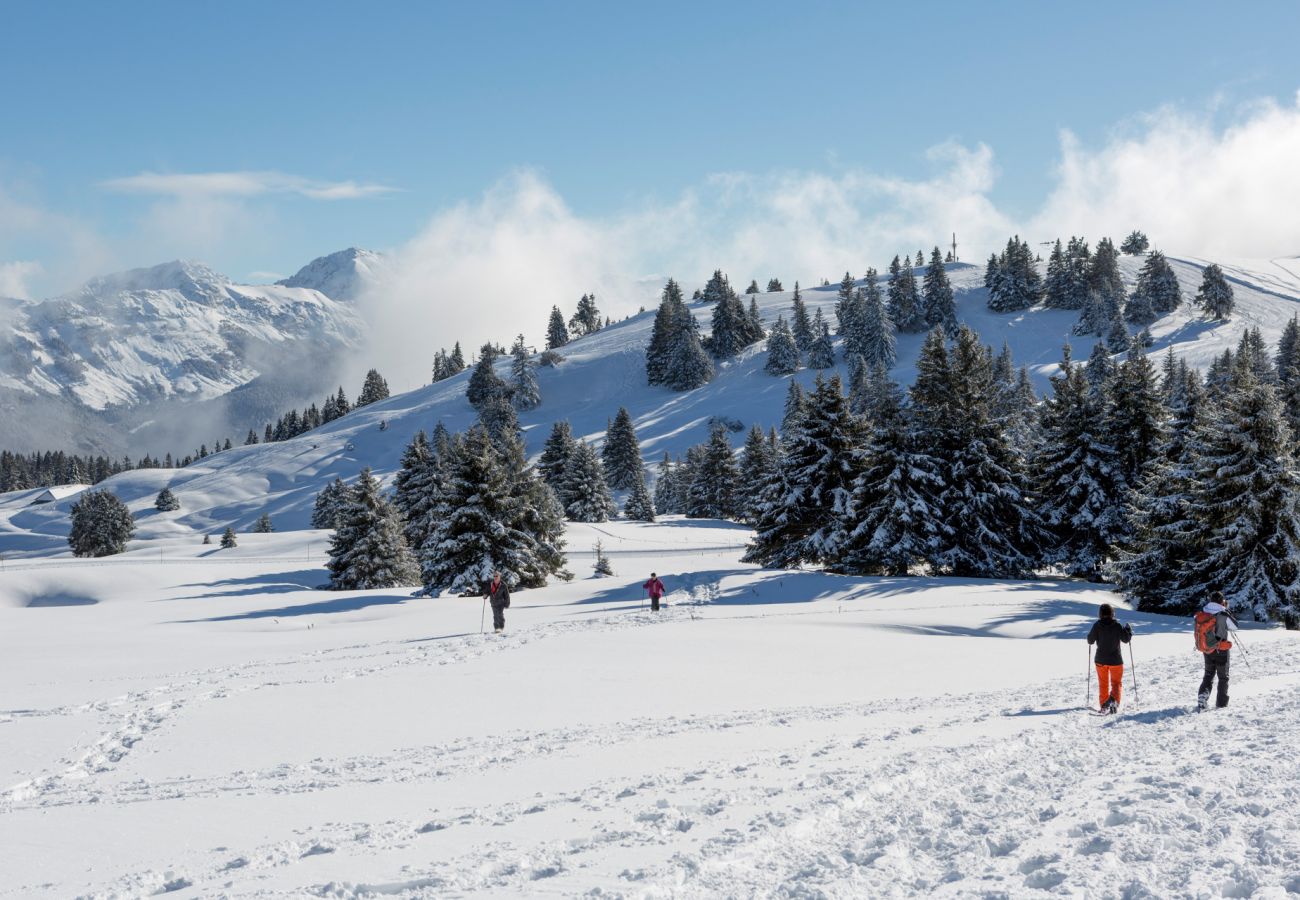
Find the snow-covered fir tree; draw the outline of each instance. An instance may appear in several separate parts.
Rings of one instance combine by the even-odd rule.
[[[794,373],[798,369],[800,362],[800,355],[795,339],[783,317],[779,316],[776,323],[767,339],[767,359],[763,370],[769,374],[780,376]]]
[[[771,278],[767,284],[766,292],[770,293],[775,292],[783,292],[784,289],[780,280],[776,278]]]
[[[912,269],[895,256],[890,265],[887,287],[889,318],[901,333],[920,333],[926,331],[925,312]]]
[[[644,522],[654,522],[656,517],[656,508],[646,484],[643,471],[640,471],[640,476],[632,487],[625,502],[622,514],[625,519]]]
[[[593,548],[595,559],[593,565],[593,572],[596,577],[607,577],[615,574],[611,563],[608,557],[603,550],[603,544],[598,538]]]
[[[1107,331],[1105,341],[1108,350],[1112,353],[1118,354],[1127,351],[1132,344],[1132,338],[1129,333],[1123,317],[1117,308]]]
[[[340,514],[338,527],[331,538],[327,565],[332,590],[362,590],[417,585],[419,581],[416,565],[403,533],[401,516],[383,494],[379,483],[367,466],[361,472]]]
[[[748,319],[742,302],[734,294],[723,298],[715,304],[712,315],[712,331],[707,342],[707,348],[716,359],[727,359],[733,357],[751,343],[752,326]]]
[[[233,549],[237,547],[237,539],[233,528],[228,526],[224,531],[220,543],[220,549]]]
[[[275,530],[273,522],[269,514],[264,512],[259,517],[256,521],[252,529],[252,533],[273,533]]]
[[[340,385],[335,396],[335,408],[339,417],[347,415],[352,409],[350,402],[347,397],[342,386]]]
[[[817,336],[813,330],[811,317],[808,313],[806,305],[802,298],[798,282],[796,282],[793,293],[791,321],[790,325],[793,336],[798,349],[801,353],[806,353],[811,347]]]
[[[752,295],[760,293],[760,290],[756,279],[754,279],[746,289],[744,293],[747,295]]]
[[[161,512],[170,512],[180,510],[180,505],[179,501],[169,487],[163,487],[155,499],[155,509]]]
[[[579,301],[575,314],[569,319],[568,330],[572,336],[579,337],[600,331],[602,321],[601,316],[596,304],[594,294],[589,295],[584,293]]]
[[[315,500],[310,524],[313,529],[332,529],[337,527],[340,512],[347,499],[348,488],[342,480],[337,477],[319,492]]]
[[[536,375],[536,364],[530,357],[524,337],[521,333],[512,346],[511,387],[511,400],[516,410],[525,411],[536,408],[541,402],[541,394]]]
[[[701,343],[695,318],[683,301],[680,289],[671,278],[665,287],[646,353],[647,378],[650,384],[660,384],[678,391],[694,389],[710,381],[714,374],[713,366]]]
[[[1119,366],[1109,386],[1106,428],[1109,443],[1117,450],[1119,472],[1123,484],[1129,488],[1136,487],[1145,477],[1147,471],[1157,457],[1164,442],[1167,414],[1155,368],[1140,347],[1134,346]]]
[[[117,496],[107,489],[83,491],[69,509],[71,525],[67,541],[75,557],[100,557],[118,554],[124,551],[135,530],[134,519],[128,508]]]
[[[720,270],[715,270],[703,290],[700,299],[707,303],[716,303],[726,299],[736,298],[736,294],[730,285],[728,277]]]
[[[1043,533],[1026,491],[1027,476],[992,414],[992,355],[970,328],[961,326],[954,338],[950,355],[940,330],[928,334],[917,363],[917,377],[910,391],[919,439],[937,457],[945,482],[935,504],[939,520],[929,562],[938,571],[960,576],[989,577],[1020,577],[1033,570]]]
[[[564,499],[566,516],[572,521],[581,522],[605,522],[617,514],[600,458],[592,447],[580,440],[566,466],[562,491],[558,492]]]
[[[939,327],[949,334],[955,332],[957,324],[954,295],[939,248],[935,246],[923,280],[923,301],[926,325],[930,327]],[[868,359],[873,365],[875,360]]]
[[[864,445],[857,452],[859,473],[853,482],[847,500],[836,512],[834,550],[827,564],[832,570],[849,574],[906,576],[912,567],[924,563],[932,547],[938,518],[934,506],[944,484],[936,460],[921,446],[898,385],[889,380],[887,371],[878,365],[871,374],[864,401],[869,427]]]
[[[1214,585],[1224,593],[1228,606],[1239,617],[1295,623],[1300,614],[1300,522],[1297,511],[1300,489],[1290,435],[1274,386],[1260,380],[1248,364],[1238,359],[1228,391],[1197,424],[1193,433],[1194,449],[1190,510],[1200,541],[1185,565],[1184,585]],[[1182,596],[1184,609],[1199,599],[1190,587]]]
[[[653,499],[657,514],[677,514],[683,512],[678,502],[680,494],[677,484],[676,466],[666,450],[657,470]]]
[[[852,314],[849,308],[855,301],[856,287],[856,282],[851,273],[846,271],[840,283],[834,309],[836,321],[836,334],[846,334],[848,321]]]
[[[792,379],[789,384],[783,408],[783,415],[781,427],[781,434],[784,439],[790,439],[801,428],[807,413],[807,400],[804,392],[798,381]]]
[[[605,474],[609,487],[615,490],[631,490],[644,482],[644,473],[637,436],[631,416],[626,407],[621,407],[608,427],[601,455]]]
[[[1121,473],[1117,448],[1110,442],[1106,393],[1092,391],[1081,366],[1073,361],[1067,344],[1059,373],[1052,376],[1052,395],[1046,400],[1042,414],[1043,443],[1033,462],[1038,473],[1039,513],[1048,532],[1043,561],[1060,567],[1071,575],[1097,580],[1111,554],[1113,546],[1123,537],[1125,482]]]
[[[361,392],[358,396],[356,407],[358,408],[386,399],[390,396],[389,388],[385,379],[379,374],[377,370],[372,368],[366,374]]]
[[[1150,244],[1149,240],[1145,234],[1138,230],[1133,230],[1125,239],[1121,245],[1120,249],[1122,253],[1129,255],[1140,255],[1148,249]]]
[[[989,290],[988,308],[1001,313],[1025,309],[1037,303],[1042,295],[1042,286],[1030,245],[1016,236],[1010,238],[1003,253],[991,262],[986,272],[985,282]]]
[[[835,364],[835,359],[833,347],[828,325],[822,320],[819,308],[814,317],[813,326],[818,335],[811,347],[808,354],[808,368],[822,370],[833,368]]]
[[[739,472],[727,434],[726,428],[720,424],[714,424],[711,428],[709,438],[699,464],[695,469],[689,491],[687,515],[692,518],[735,518],[737,513],[737,492],[739,480]]]
[[[1150,253],[1138,275],[1126,309],[1126,317],[1130,322],[1146,324],[1177,309],[1182,300],[1180,285],[1174,272],[1163,253],[1157,250]]]
[[[862,424],[849,412],[838,376],[825,381],[819,375],[799,428],[784,438],[778,478],[773,481],[784,494],[766,491],[759,505],[755,536],[743,559],[769,567],[787,568],[807,562],[819,563],[836,557],[837,522],[828,514],[844,509],[860,466],[859,450],[863,441]]]
[[[495,370],[495,363],[498,355],[495,345],[487,343],[480,349],[480,357],[467,383],[467,398],[471,405],[478,409],[488,402],[489,398],[509,395],[510,386],[498,376]]]
[[[747,331],[746,335],[747,347],[762,340],[766,337],[766,331],[764,327],[762,317],[755,296],[751,296],[746,312],[745,323]]]
[[[577,448],[577,442],[572,433],[570,423],[566,420],[560,420],[555,422],[538,461],[537,471],[541,477],[556,493],[563,502],[561,493],[565,475],[569,462]]]
[[[1210,264],[1204,269],[1201,285],[1195,297],[1195,303],[1211,318],[1217,320],[1225,320],[1230,317],[1234,307],[1234,294],[1218,264]]]
[[[558,306],[553,306],[549,317],[547,329],[547,341],[546,348],[550,350],[557,349],[568,344],[570,337],[563,315]]]
[[[751,525],[757,522],[759,513],[758,506],[762,489],[769,479],[776,464],[776,450],[759,425],[753,425],[747,435],[746,441],[742,449],[738,465],[738,478],[736,490],[735,515],[739,520]]]

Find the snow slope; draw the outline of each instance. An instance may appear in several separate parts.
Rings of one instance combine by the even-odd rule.
[[[386,478],[396,471],[402,450],[419,428],[430,430],[440,420],[453,431],[472,424],[475,414],[464,398],[467,374],[388,399],[289,442],[230,450],[183,470],[126,473],[105,483],[140,514],[140,537],[212,532],[230,525],[244,531],[266,510],[281,528],[306,528],[315,494],[333,477],[353,478],[364,464]],[[710,417],[723,415],[747,427],[754,422],[766,428],[779,423],[788,380],[763,374],[765,351],[761,345],[722,365],[713,383],[682,394],[645,385],[644,352],[654,318],[652,309],[564,347],[565,361],[556,368],[539,370],[542,406],[521,416],[530,453],[538,454],[554,420],[568,418],[577,434],[598,441],[620,405],[626,405],[634,418],[646,463],[653,466],[666,451],[677,454],[707,437]],[[1271,342],[1300,307],[1300,260],[1230,262],[1226,269],[1236,291],[1237,311],[1228,323],[1204,321],[1188,302],[1152,327],[1157,355],[1170,348],[1201,368],[1238,341],[1247,327],[1258,326]],[[1095,340],[1069,337],[1078,313],[1040,309],[1007,315],[989,311],[980,267],[960,264],[950,267],[959,316],[996,348],[1006,341],[1019,362],[1030,366],[1040,389],[1045,389],[1066,341],[1072,341],[1076,358],[1086,357]],[[0,552],[5,552],[5,532],[57,536],[67,535],[66,503],[38,511],[0,512]],[[922,336],[901,335],[896,379],[910,383]],[[1202,260],[1170,259],[1189,302],[1200,284]],[[789,310],[791,293],[758,294],[761,313],[768,324]],[[833,320],[836,287],[804,290],[808,304]],[[153,497],[166,484],[181,498],[182,511],[159,515],[152,510]],[[1120,269],[1131,284],[1142,260],[1123,256]],[[707,330],[711,308],[698,305],[694,309]],[[793,377],[810,386],[816,373],[804,370]],[[506,377],[509,359],[498,364]]]
[[[367,897],[520,896],[1281,896],[1300,891],[1300,807],[1294,753],[1300,734],[1300,643],[1286,631],[1248,630],[1249,668],[1237,653],[1230,709],[1190,715],[1200,665],[1183,620],[1120,611],[1135,626],[1138,691],[1119,718],[1091,718],[1084,709],[1082,638],[1105,590],[1074,582],[863,579],[759,570],[738,561],[747,531],[732,524],[674,520],[570,527],[576,581],[516,595],[505,636],[480,635],[481,603],[475,598],[415,599],[400,591],[320,593],[322,532],[246,535],[232,552],[164,538],[114,560],[9,560],[0,585],[0,897],[271,896]],[[673,591],[658,617],[642,609],[639,584],[654,567]],[[595,538],[602,538],[618,575],[588,579]]]
[[[356,248],[349,248],[313,260],[289,278],[276,282],[279,286],[309,288],[340,302],[353,302],[367,289],[377,284],[389,275],[389,264],[387,258],[377,252]]]

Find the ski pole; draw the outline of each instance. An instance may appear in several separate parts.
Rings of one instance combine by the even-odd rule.
[[[1091,645],[1086,646],[1087,656],[1087,662],[1085,674],[1086,676],[1085,699],[1085,707],[1091,710],[1090,692],[1091,688],[1092,652]]]
[[[481,615],[481,619],[480,634],[483,634],[485,630],[485,618],[487,598],[485,594],[483,599],[483,603]]]
[[[1251,668],[1249,661],[1249,658],[1243,643],[1241,643],[1239,634],[1236,630],[1232,630],[1230,633],[1234,641],[1234,645],[1242,651],[1242,658],[1246,663],[1248,668]]]
[[[1129,644],[1130,660],[1133,686],[1134,700],[1135,706],[1138,701],[1138,685],[1136,677],[1136,667],[1133,652],[1131,640]]]

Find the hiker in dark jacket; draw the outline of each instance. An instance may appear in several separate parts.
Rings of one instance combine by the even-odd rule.
[[[494,633],[502,633],[505,627],[504,610],[510,606],[510,592],[507,584],[502,578],[500,572],[494,572],[492,578],[488,583],[485,589],[485,597],[489,600],[493,613]]]
[[[1109,604],[1101,604],[1099,611],[1099,617],[1092,627],[1087,637],[1088,644],[1097,646],[1095,662],[1099,683],[1099,710],[1104,713],[1117,713],[1122,693],[1123,660],[1120,643],[1130,643],[1132,632],[1130,625],[1120,625],[1115,618],[1113,607]]]
[[[652,611],[658,611],[660,608],[660,600],[666,590],[663,582],[652,572],[650,579],[642,586],[648,593],[650,598]]]
[[[1228,639],[1231,629],[1236,624],[1225,604],[1223,594],[1216,590],[1197,618],[1198,632],[1198,648],[1204,652],[1204,674],[1198,693],[1198,710],[1206,710],[1216,675],[1218,679],[1216,703],[1217,709],[1228,706],[1229,667],[1231,643]],[[1203,622],[1206,627],[1202,635],[1200,626]],[[1213,625],[1209,621],[1209,617],[1213,617]]]

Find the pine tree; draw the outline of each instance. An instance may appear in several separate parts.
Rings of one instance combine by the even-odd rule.
[[[1071,300],[1071,284],[1069,268],[1061,241],[1058,237],[1049,256],[1044,283],[1044,303],[1046,307],[1057,309],[1069,309]]]
[[[861,332],[855,342],[858,351],[869,368],[880,366],[891,369],[896,359],[896,345],[895,326],[887,311],[874,269],[868,269],[866,275],[866,285],[862,300]]]
[[[169,487],[164,487],[157,496],[155,502],[155,508],[161,512],[169,512],[176,511],[180,509],[179,501]]]
[[[837,333],[844,334],[846,330],[847,320],[851,317],[847,308],[854,302],[856,291],[856,282],[851,273],[846,271],[840,283],[835,308],[835,312],[837,328]]]
[[[449,377],[456,375],[465,370],[466,364],[462,350],[458,340],[454,345],[452,352],[448,359],[448,369]]]
[[[766,292],[783,292],[784,289],[779,279],[775,278],[771,278],[767,285]]]
[[[490,399],[509,395],[510,387],[496,374],[495,363],[497,356],[496,348],[488,342],[481,348],[480,357],[468,381],[466,396],[471,405],[480,410]]]
[[[632,488],[624,505],[622,516],[631,521],[654,522],[656,517],[656,507],[647,488],[644,477],[644,472],[639,472],[640,476]]]
[[[1106,336],[1106,347],[1112,353],[1122,353],[1128,350],[1132,342],[1123,318],[1117,309],[1108,328]]]
[[[1033,253],[1028,243],[1021,240],[1017,235],[1010,238],[1004,251],[986,272],[986,285],[989,289],[988,307],[992,310],[1002,312],[1016,311],[1028,308],[1038,303],[1043,294],[1042,282],[1037,270]]]
[[[794,373],[798,369],[800,362],[799,351],[793,336],[783,317],[778,317],[777,322],[767,340],[768,357],[764,369],[768,374],[780,376]]]
[[[547,349],[557,349],[569,343],[569,334],[564,321],[563,315],[557,306],[553,306],[549,318],[547,330]]]
[[[224,530],[220,544],[220,549],[233,549],[237,547],[237,542],[236,535],[232,527],[228,527]]]
[[[711,381],[715,373],[713,365],[701,343],[695,318],[686,305],[680,304],[676,311],[672,341],[666,361],[667,377],[665,383],[670,389],[678,391],[692,390]]]
[[[326,485],[317,496],[314,505],[311,520],[311,527],[317,529],[330,529],[337,528],[340,512],[347,499],[348,489],[341,479],[335,478],[333,482]]]
[[[557,493],[564,499],[566,516],[572,521],[583,522],[606,522],[617,513],[600,459],[593,448],[581,440],[569,460],[564,474],[563,489]]]
[[[746,288],[745,293],[747,295],[752,295],[760,293],[760,289],[756,280],[751,280],[750,285]]]
[[[750,430],[740,456],[736,490],[735,515],[742,521],[752,525],[757,522],[759,514],[758,506],[763,485],[768,481],[776,465],[776,455],[774,449],[761,428],[755,424]]]
[[[1128,255],[1140,255],[1145,252],[1149,246],[1149,241],[1146,235],[1142,232],[1138,230],[1133,230],[1125,239],[1120,248],[1121,252]]]
[[[584,293],[580,299],[574,315],[569,319],[568,328],[571,335],[575,338],[594,333],[601,329],[601,316],[595,302],[595,297]]]
[[[645,481],[638,440],[632,419],[626,407],[620,407],[613,421],[608,426],[602,451],[602,462],[609,487],[615,490],[631,490]]]
[[[659,384],[666,384],[668,379],[668,360],[673,342],[678,308],[684,305],[680,288],[673,279],[669,279],[664,288],[653,326],[651,338],[646,351],[646,364],[648,383],[652,385]]]
[[[791,330],[798,350],[802,353],[806,353],[811,347],[817,336],[813,331],[811,319],[801,295],[798,282],[796,282],[793,294],[792,309]]]
[[[118,554],[124,551],[135,530],[134,520],[127,506],[110,491],[106,489],[83,491],[70,508],[71,526],[67,540],[75,557],[100,557]]]
[[[1119,475],[1124,486],[1135,489],[1145,478],[1148,470],[1158,456],[1165,439],[1166,414],[1154,366],[1139,347],[1134,347],[1120,365],[1110,386],[1106,430],[1109,443],[1116,449]]]
[[[1284,421],[1282,406],[1272,386],[1258,379],[1249,366],[1239,361],[1227,394],[1196,427],[1190,508],[1200,541],[1186,565],[1183,583],[1190,586],[1215,585],[1224,593],[1228,607],[1241,618],[1294,621],[1300,610],[1300,525],[1297,514],[1300,485],[1291,448],[1292,436]],[[1196,598],[1189,589],[1182,597],[1182,608],[1189,608]]]
[[[1097,580],[1115,545],[1123,536],[1124,483],[1116,448],[1109,442],[1106,397],[1090,388],[1082,367],[1072,361],[1068,345],[1058,374],[1052,377],[1053,395],[1047,399],[1043,415],[1043,445],[1035,461],[1041,502],[1039,512],[1050,535],[1044,556],[1045,561],[1062,567],[1068,574]]]
[[[762,317],[755,296],[751,296],[744,320],[745,330],[744,335],[746,347],[763,340],[766,336],[766,331],[763,325]]]
[[[833,540],[839,531],[829,512],[844,509],[859,468],[859,453],[863,437],[861,424],[849,413],[838,376],[827,380],[818,378],[800,427],[785,439],[778,475],[767,488],[759,505],[755,536],[743,559],[769,567],[788,568],[806,562],[821,562],[835,558],[837,550]]]
[[[273,523],[268,513],[264,512],[258,519],[252,529],[253,533],[272,533],[275,531]]]
[[[570,424],[566,419],[555,422],[538,461],[538,473],[545,483],[555,491],[562,503],[565,499],[562,493],[566,469],[577,448],[577,442],[573,436]]]
[[[720,424],[714,424],[699,465],[694,472],[689,491],[688,517],[725,519],[735,517],[737,512],[737,492],[739,473],[725,427]]]
[[[383,496],[378,481],[367,467],[362,470],[340,513],[338,527],[331,539],[327,567],[330,573],[331,588],[337,590],[365,590],[406,586],[420,583],[416,566],[403,534],[401,515]]]
[[[813,324],[814,330],[818,332],[818,336],[814,341],[808,353],[808,367],[821,370],[833,368],[835,364],[833,345],[830,337],[828,325],[821,318],[820,308],[815,314]]]
[[[1204,269],[1202,283],[1195,298],[1195,303],[1213,319],[1222,321],[1230,317],[1234,307],[1234,294],[1218,264],[1211,264]]]
[[[1131,323],[1148,324],[1157,318],[1174,311],[1181,303],[1181,289],[1176,276],[1163,253],[1157,250],[1150,253],[1140,271],[1126,309],[1126,317]]]
[[[883,367],[874,368],[865,393],[869,431],[856,463],[860,470],[842,507],[837,511],[835,550],[828,562],[830,569],[848,574],[906,576],[910,569],[925,561],[935,539],[936,513],[933,506],[943,487],[937,461],[921,446],[908,409],[904,408],[902,394]]]
[[[335,397],[335,406],[338,416],[341,417],[349,413],[352,408],[341,385]]]
[[[525,411],[536,408],[541,402],[541,394],[536,375],[536,365],[530,357],[522,334],[519,334],[512,348],[511,385],[511,400],[516,410]]]
[[[796,432],[802,428],[804,420],[807,414],[807,399],[799,383],[792,379],[789,385],[783,409],[783,417],[781,427],[781,434],[784,440],[791,440]]]
[[[357,408],[386,399],[390,396],[388,384],[377,371],[372,368],[367,372],[364,383],[356,404]]]
[[[593,572],[596,577],[607,577],[615,574],[608,557],[604,554],[602,541],[598,538],[593,548],[595,556],[595,560],[593,566]]]
[[[658,514],[677,514],[683,511],[678,502],[679,493],[677,489],[676,468],[669,454],[666,450],[656,473],[654,495],[654,505]]]
[[[954,293],[948,278],[939,248],[935,246],[932,252],[929,265],[924,276],[923,301],[926,324],[930,327],[941,327],[948,333],[955,332],[957,325],[954,297]]]
[[[915,278],[912,270],[901,263],[899,257],[895,256],[890,266],[888,284],[888,314],[898,330],[904,333],[919,333],[925,330],[925,311],[917,290]]]
[[[716,359],[727,359],[736,355],[747,345],[745,341],[747,329],[745,312],[740,300],[733,296],[722,298],[715,304],[712,315],[712,332],[707,343],[709,350]]]
[[[244,444],[246,446],[255,445],[260,442],[256,433],[253,429],[249,429]]]
[[[704,288],[700,298],[705,303],[716,303],[726,299],[732,299],[736,296],[734,291],[730,286],[728,278],[719,270],[715,270]]]

